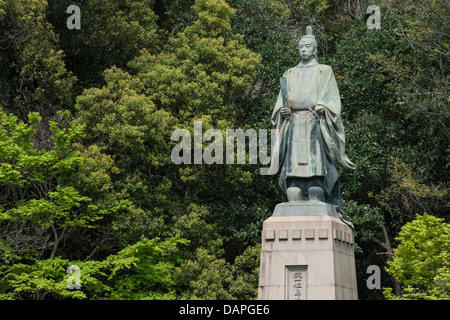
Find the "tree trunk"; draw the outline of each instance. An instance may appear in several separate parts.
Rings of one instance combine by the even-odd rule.
[[[385,225],[382,225],[382,230],[384,238],[384,242],[381,241],[372,236],[371,239],[373,241],[385,249],[388,256],[389,260],[393,261],[393,259],[395,256],[395,254],[392,247],[391,246],[387,232]],[[399,297],[402,295],[401,291],[401,287],[397,280],[393,277],[392,276],[393,280],[394,293]]]
[[[63,228],[63,230],[59,236],[58,235],[56,228],[54,225],[53,223],[52,226],[55,240],[51,254],[49,259],[52,260],[54,259],[57,250],[60,242],[63,239],[64,235],[65,237],[66,227]]]

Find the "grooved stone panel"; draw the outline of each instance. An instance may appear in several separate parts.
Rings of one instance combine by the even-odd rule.
[[[313,229],[306,229],[305,232],[305,239],[314,239],[315,237],[315,230]]]
[[[275,238],[275,230],[266,230],[265,235],[265,237],[266,241],[273,241]]]
[[[321,239],[328,239],[328,229],[319,229],[318,232],[318,238]]]
[[[300,240],[301,238],[301,229],[295,229],[293,230],[292,231],[292,239],[295,240]]]
[[[288,230],[279,230],[279,237],[278,235],[279,240],[287,240],[288,238]]]

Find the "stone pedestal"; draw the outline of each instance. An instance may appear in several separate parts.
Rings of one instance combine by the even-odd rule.
[[[273,216],[266,220],[263,225],[259,284],[258,295],[258,300],[328,300],[357,299],[357,291],[352,229],[340,220],[338,214],[333,206],[320,202],[304,201],[306,202],[297,202],[281,203],[275,208]]]

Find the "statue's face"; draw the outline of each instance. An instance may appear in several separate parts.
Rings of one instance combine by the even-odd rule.
[[[316,46],[313,39],[301,39],[299,43],[299,50],[301,58],[303,62],[309,62],[314,56],[316,52]]]

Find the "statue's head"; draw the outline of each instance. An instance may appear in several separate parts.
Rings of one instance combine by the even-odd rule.
[[[312,35],[312,29],[309,25],[306,29],[306,34],[300,39],[299,44],[299,51],[303,62],[308,62],[312,60],[313,58],[317,58],[316,53],[317,55],[317,43],[315,39],[314,35]]]

